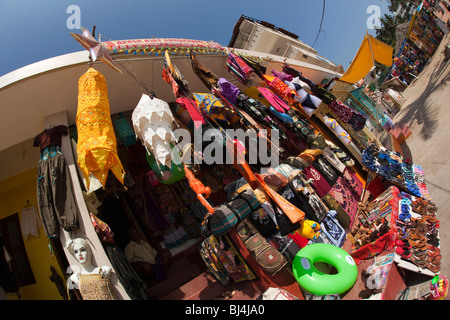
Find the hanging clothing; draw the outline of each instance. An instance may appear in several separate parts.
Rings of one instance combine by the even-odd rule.
[[[219,87],[221,92],[227,100],[228,100],[234,105],[236,105],[237,99],[237,98],[241,93],[239,89],[227,80],[223,78],[220,78],[218,82]]]
[[[290,109],[290,108],[286,103],[270,90],[268,88],[262,87],[257,87],[258,90],[270,104],[273,108],[274,107],[277,112],[279,112],[283,113]]]
[[[354,197],[353,198],[352,192],[345,187],[345,183],[342,177],[340,177],[333,186],[329,193],[340,205],[345,212],[347,213],[350,218],[349,226],[352,225],[357,213],[358,209],[358,203]]]
[[[226,64],[225,69],[235,76],[237,80],[246,85],[250,82],[251,78],[250,79],[252,72],[253,74],[253,69],[246,64],[240,57],[232,52],[229,52]]]
[[[103,75],[91,67],[88,71],[80,77],[78,83],[79,89],[76,122],[78,133],[78,142],[77,146],[78,162],[80,168],[86,181],[88,191],[89,190],[90,180],[90,172],[105,186],[110,169],[120,183],[124,184],[124,176],[125,172],[117,152],[117,146],[116,137],[111,119],[107,87],[105,79]]]
[[[325,123],[334,133],[344,144],[350,144],[352,140],[351,136],[348,133],[336,120],[327,116],[323,117]]]
[[[282,72],[280,72],[274,69],[272,69],[271,72],[273,75],[283,81],[289,81],[289,82],[293,80],[293,76],[289,74]]]
[[[296,96],[296,92],[283,82],[283,81],[276,77],[264,75],[265,80],[268,85],[270,90],[277,95],[286,102],[289,103],[294,103],[295,101],[294,97]]]
[[[176,66],[172,63],[167,49],[165,53],[164,67],[162,72],[162,76],[164,80],[172,86],[173,93],[176,98],[189,95],[190,91],[188,84],[181,73]]]
[[[147,294],[145,291],[145,286],[142,280],[131,265],[123,252],[120,248],[116,243],[104,243],[104,248],[107,255],[121,284],[122,284],[127,293],[132,300],[148,300]]]
[[[218,83],[219,79],[219,77],[205,67],[199,63],[194,52],[191,49],[190,54],[190,59],[193,71],[207,88],[210,91],[212,87],[216,87]]]
[[[265,66],[261,65],[261,63],[250,57],[249,56],[245,56],[239,53],[236,53],[249,67],[253,69],[254,73],[264,81],[263,76],[266,72],[267,68]]]
[[[334,168],[337,172],[342,173],[343,173],[346,168],[346,167],[339,159],[333,151],[327,145],[327,147],[323,149],[323,156]]]
[[[13,292],[17,292],[19,288],[15,279],[14,275],[11,270],[7,260],[5,256],[6,256],[5,252],[6,252],[5,244],[3,239],[0,234],[0,287],[6,292],[12,293]]]
[[[216,98],[213,94],[205,93],[194,93],[194,99],[202,113],[206,117],[210,119],[219,126],[226,126],[230,124],[230,122],[227,116],[227,109],[220,100]]]
[[[45,130],[35,137],[33,144],[34,147],[39,147],[41,152],[46,148],[52,146],[56,146],[61,147],[62,143],[62,135],[68,135],[68,127],[64,125],[58,125],[50,128],[45,129]]]
[[[176,101],[177,104],[181,106],[188,111],[189,114],[194,124],[196,129],[198,129],[201,125],[205,124],[205,120],[203,116],[195,102],[191,99],[186,97],[179,97]]]
[[[321,198],[327,194],[330,191],[331,187],[324,177],[322,176],[318,170],[313,167],[315,166],[310,165],[310,166],[304,169],[305,176],[309,179],[313,179],[312,185],[314,189],[319,196]]]
[[[360,199],[364,186],[360,179],[357,176],[350,168],[346,168],[341,177],[342,177],[342,181],[347,189],[351,192],[356,201],[360,201]]]
[[[40,147],[41,153],[38,164],[37,175],[38,205],[42,220],[47,237],[51,238],[55,238],[59,237],[60,231],[60,226],[65,230],[69,232],[78,228],[77,208],[75,203],[70,173],[63,155],[60,148],[63,135],[68,134],[68,126],[59,125],[45,130],[35,137],[33,147]]]
[[[317,169],[329,184],[331,186],[333,186],[338,179],[340,175],[339,173],[334,170],[334,169],[322,155],[318,155],[316,159],[312,162],[312,166]]]
[[[39,235],[39,228],[42,227],[42,223],[39,217],[36,207],[32,206],[29,206],[22,209],[20,217],[21,232],[25,239],[26,239],[30,236],[38,237]]]

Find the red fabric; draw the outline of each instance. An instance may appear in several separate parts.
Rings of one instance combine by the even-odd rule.
[[[193,121],[196,128],[197,130],[200,126],[200,123],[205,125],[205,121],[202,115],[195,102],[192,100],[186,97],[179,97],[176,101],[177,105],[178,104],[187,110]]]
[[[381,253],[385,250],[390,251],[395,244],[395,241],[397,237],[397,233],[395,229],[391,229],[390,231],[379,238],[375,241],[368,244],[351,253],[351,255],[357,264],[360,264],[364,260],[371,258]]]
[[[285,101],[289,103],[291,103],[295,102],[293,98],[296,94],[296,92],[288,86],[282,81],[279,79],[280,78],[263,75],[264,79],[265,78],[266,82],[269,86],[270,90],[271,90]]]
[[[371,193],[371,195],[375,198],[382,194],[386,189],[383,185],[380,178],[378,176],[367,186],[367,190]]]
[[[290,238],[301,248],[305,247],[309,241],[310,240],[297,234],[293,233],[294,234],[289,234],[288,237]]]

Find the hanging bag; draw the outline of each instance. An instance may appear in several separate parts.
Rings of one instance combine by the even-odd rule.
[[[274,247],[270,244],[267,241],[247,219],[244,219],[236,228],[237,233],[244,245],[252,255],[258,264],[263,270],[271,275],[273,275],[280,271],[287,263],[287,261],[283,255]]]

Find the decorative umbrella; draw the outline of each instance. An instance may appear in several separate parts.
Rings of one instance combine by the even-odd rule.
[[[152,153],[158,163],[166,166],[170,169],[172,166],[172,146],[177,143],[173,130],[172,124],[174,120],[174,117],[168,104],[164,101],[148,95],[143,94],[138,104],[132,114],[132,122],[136,134],[143,143],[147,151]]]
[[[124,171],[117,152],[116,139],[111,119],[109,102],[107,88],[105,79],[103,75],[91,67],[88,71],[80,77],[78,84],[79,85],[78,106],[76,120],[76,124],[78,132],[78,142],[77,147],[78,163],[85,179],[89,191],[90,173],[92,173],[104,186],[110,169],[117,179],[123,184],[124,182]]]

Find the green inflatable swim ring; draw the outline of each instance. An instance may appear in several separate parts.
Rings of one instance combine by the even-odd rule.
[[[158,165],[155,158],[151,152],[146,152],[146,158],[151,168],[156,174],[160,182],[166,184],[172,184],[180,180],[185,176],[184,165],[183,163],[177,164],[175,164],[172,160],[171,164],[171,168],[168,167],[164,165],[158,166]],[[162,173],[165,171],[170,171],[171,175],[169,179],[165,180],[162,179]]]
[[[292,266],[294,276],[301,287],[313,294],[317,295],[340,294],[344,293],[352,287],[356,281],[358,272],[356,264],[352,257],[347,252],[341,248],[330,244],[320,243],[316,243],[308,245],[300,250],[294,258]],[[337,274],[327,274],[317,270],[314,264],[318,262],[324,262],[329,264],[337,269]]]

